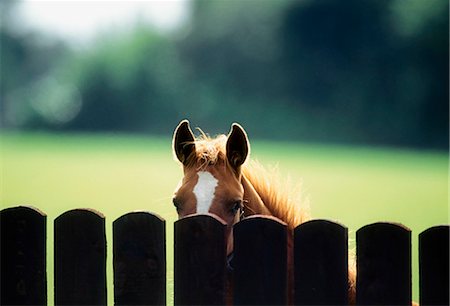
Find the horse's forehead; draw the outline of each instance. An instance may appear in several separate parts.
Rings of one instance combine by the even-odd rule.
[[[197,202],[197,213],[208,213],[212,205],[215,195],[216,190],[218,183],[218,179],[213,176],[211,172],[205,171],[200,171],[197,173],[198,177],[197,182],[193,189],[193,194],[195,195]]]
[[[186,182],[190,181],[192,182],[191,186],[194,190],[196,188],[201,190],[206,189],[211,189],[213,185],[216,189],[218,191],[222,189],[226,189],[235,182],[237,181],[233,173],[229,171],[223,167],[216,165],[212,165],[203,169],[192,171],[189,175],[185,177]]]
[[[180,196],[181,192],[186,200],[187,196],[191,195],[193,200],[192,205],[196,205],[191,208],[197,213],[207,213],[214,209],[214,203],[219,199],[223,199],[229,197],[235,198],[240,196],[242,187],[239,182],[239,181],[233,172],[220,165],[211,165],[201,170],[195,169],[187,169],[180,188],[177,191]]]
[[[240,181],[238,177],[236,175],[234,171],[225,165],[213,165],[204,169],[205,172],[207,172],[211,174],[214,178],[218,180],[218,191],[222,190],[233,189],[235,185],[236,186],[240,185]],[[202,172],[204,172],[202,170],[197,173]]]

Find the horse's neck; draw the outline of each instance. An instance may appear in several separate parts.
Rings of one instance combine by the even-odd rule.
[[[243,175],[241,180],[244,191],[244,197],[245,205],[244,211],[246,216],[257,214],[272,215],[268,209],[264,204],[262,200],[249,180]]]

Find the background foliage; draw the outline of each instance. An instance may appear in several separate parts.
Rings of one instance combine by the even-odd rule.
[[[37,32],[19,32],[15,30],[14,2],[2,1],[1,50],[1,89],[0,100],[1,126],[6,129],[38,129],[72,131],[118,131],[151,134],[170,134],[179,119],[187,118],[211,133],[223,132],[233,120],[242,123],[252,136],[259,138],[388,145],[448,149],[448,52],[449,40],[448,1],[395,0],[301,1],[192,1],[192,17],[179,31],[164,35],[139,22],[131,32],[104,32],[89,49],[75,50],[61,41],[49,38]]]

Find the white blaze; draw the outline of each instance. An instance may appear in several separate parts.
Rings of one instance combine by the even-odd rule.
[[[218,180],[209,172],[205,171],[201,171],[197,173],[198,175],[198,181],[196,185],[193,190],[194,195],[196,196],[197,202],[197,213],[203,214],[208,213],[214,197],[216,186],[217,188]]]

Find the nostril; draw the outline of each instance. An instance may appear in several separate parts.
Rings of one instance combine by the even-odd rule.
[[[172,199],[173,204],[177,211],[179,213],[181,209],[181,205],[179,200],[175,198]]]

